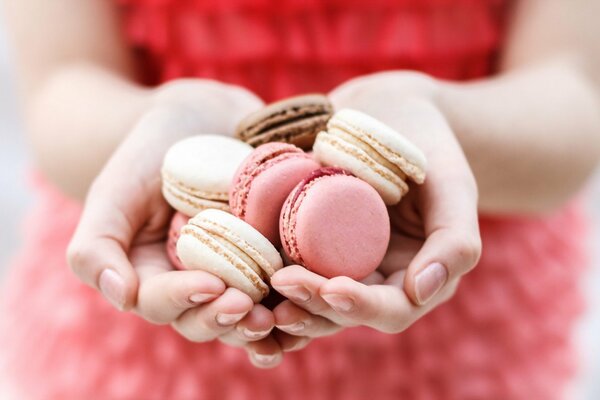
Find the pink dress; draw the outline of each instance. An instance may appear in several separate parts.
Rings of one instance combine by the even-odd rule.
[[[546,218],[481,218],[484,251],[479,267],[465,277],[455,297],[400,335],[384,335],[365,328],[349,329],[338,335],[314,341],[306,350],[287,355],[281,367],[268,371],[252,368],[243,351],[215,343],[191,344],[167,327],[152,326],[133,315],[114,311],[98,294],[77,281],[65,264],[65,249],[80,214],[80,208],[38,178],[37,185],[38,202],[25,224],[35,228],[27,230],[3,292],[0,338],[9,369],[5,372],[25,399],[367,399],[558,399],[576,369],[570,334],[583,303],[577,285],[586,261],[584,248],[585,224],[577,206],[569,206]],[[497,0],[121,0],[125,32],[134,50],[144,61],[150,81],[157,82],[184,76],[208,77],[247,86],[267,100],[308,91],[326,91],[354,76],[385,69],[416,69],[442,78],[462,80],[491,74],[502,41],[507,2]]]

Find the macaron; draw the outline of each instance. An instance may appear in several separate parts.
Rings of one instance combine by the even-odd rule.
[[[268,142],[284,142],[293,144],[306,150],[311,148],[318,132],[324,129],[333,112],[333,107],[326,96],[318,94],[311,94],[289,98],[273,103],[251,114],[240,122],[236,131],[237,137],[255,147]]]
[[[229,211],[229,189],[236,170],[239,165],[252,151],[252,147],[235,139],[223,136],[206,134],[188,138],[174,144],[167,152],[164,159],[162,169],[162,193],[167,202],[178,211],[190,217],[205,209],[211,208]]]
[[[281,244],[279,234],[279,220],[281,209],[286,199],[295,186],[314,170],[320,168],[320,164],[302,150],[294,145],[283,143],[269,143],[258,146],[240,166],[234,177],[229,197],[229,202],[232,214],[246,221],[260,232],[278,248]]]
[[[181,229],[188,223],[189,217],[179,212],[176,212],[173,217],[171,221],[167,239],[166,244],[166,249],[168,257],[171,263],[175,269],[184,270],[185,268],[178,257],[176,252],[176,248],[177,242],[179,238]]]
[[[342,167],[372,185],[379,193],[387,205],[397,204],[410,188],[407,183],[409,179],[418,184],[422,184],[425,179],[427,162],[423,152],[398,132],[380,121],[364,113],[350,109],[342,109],[334,114],[327,124],[327,131],[323,131],[318,134],[313,150],[315,158],[324,165]]]
[[[249,295],[255,302],[259,302],[269,294],[269,288],[268,283],[272,275],[283,266],[282,259],[276,248],[258,231],[242,220],[224,211],[215,209],[207,209],[198,214],[183,227],[177,245],[177,255],[186,269],[197,269],[206,271],[221,278],[228,286],[236,288]]]
[[[362,180],[339,168],[326,167],[315,171],[297,185],[286,200],[280,216],[280,232],[284,250],[289,259],[324,277],[346,276],[359,280],[367,276],[379,266],[387,250],[390,237],[390,224],[386,206],[375,189]]]

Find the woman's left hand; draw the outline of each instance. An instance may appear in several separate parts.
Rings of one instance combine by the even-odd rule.
[[[428,159],[427,180],[422,186],[412,185],[410,191],[399,205],[389,208],[392,225],[392,237],[385,259],[377,271],[360,283],[344,276],[327,279],[299,266],[291,266],[278,271],[271,280],[273,287],[288,298],[274,309],[276,327],[298,338],[297,342],[281,343],[283,349],[301,347],[307,343],[309,338],[333,334],[343,327],[365,325],[385,333],[397,333],[403,331],[424,315],[452,297],[462,276],[471,270],[478,261],[481,251],[477,212],[478,192],[474,177],[456,137],[442,114],[435,106],[436,83],[431,79],[419,74],[403,72],[390,72],[367,76],[353,80],[334,90],[330,96],[337,109],[352,108],[363,111],[381,120],[401,133],[423,150]]]

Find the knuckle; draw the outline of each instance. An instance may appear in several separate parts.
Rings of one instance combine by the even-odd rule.
[[[200,323],[192,323],[189,321],[185,321],[183,322],[175,322],[171,324],[171,325],[175,331],[188,340],[192,342],[199,343],[205,342],[213,339],[217,335],[210,335],[206,333],[210,332]]]
[[[140,310],[139,315],[146,321],[152,324],[157,325],[164,325],[168,323],[168,321],[165,321],[159,317],[157,312],[154,310],[148,309],[144,309],[140,308]]]
[[[402,332],[406,330],[410,325],[405,321],[401,319],[397,319],[397,320],[390,321],[389,323],[382,326],[378,329],[380,332],[388,334],[397,334]]]
[[[469,234],[463,234],[457,244],[456,248],[460,265],[465,272],[472,270],[478,262],[481,256],[482,248],[481,238],[477,235]]]
[[[85,277],[86,274],[90,267],[93,263],[95,258],[95,251],[94,247],[82,245],[74,241],[68,246],[66,254],[67,263],[74,274],[81,278]]]
[[[138,295],[137,307],[140,315],[143,319],[153,324],[158,325],[162,325],[167,323],[170,321],[165,321],[161,314],[163,314],[159,303],[153,297],[153,293],[149,290],[147,285],[142,285],[139,290]]]

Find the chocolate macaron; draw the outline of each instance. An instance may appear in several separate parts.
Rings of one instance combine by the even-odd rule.
[[[290,98],[269,104],[264,108],[246,117],[238,126],[236,136],[247,143],[255,147],[265,143],[274,142],[283,142],[293,144],[305,150],[311,149],[317,134],[326,128],[326,124],[333,112],[333,107],[326,96],[318,94],[310,94]]]

